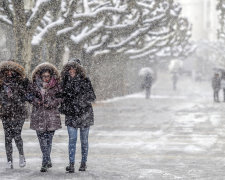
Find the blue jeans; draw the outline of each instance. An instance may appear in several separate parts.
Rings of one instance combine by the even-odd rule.
[[[68,146],[69,152],[69,159],[70,163],[75,163],[76,144],[77,140],[77,136],[78,128],[74,128],[70,126],[67,126],[67,128],[69,136],[69,148]],[[82,158],[81,162],[82,162],[86,163],[88,154],[88,143],[89,127],[85,127],[87,128],[80,128],[80,134],[81,148]]]
[[[36,131],[39,141],[41,150],[42,152],[43,157],[42,164],[43,165],[48,164],[46,163],[51,162],[51,158],[50,157],[52,145],[52,141],[54,134],[55,131],[48,131],[44,132]]]

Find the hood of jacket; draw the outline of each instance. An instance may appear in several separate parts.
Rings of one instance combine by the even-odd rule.
[[[41,64],[40,64],[37,66],[36,67],[33,71],[32,74],[32,82],[35,82],[37,78],[41,79],[40,74],[42,70],[49,70],[53,73],[53,77],[52,78],[56,80],[59,80],[60,79],[60,75],[58,70],[57,69],[53,64],[46,62]]]
[[[18,73],[21,79],[25,79],[26,77],[25,69],[20,65],[17,63],[13,61],[2,61],[0,64],[0,84],[2,84],[4,75],[3,73],[5,70],[9,70],[14,71]]]
[[[68,72],[71,67],[77,70],[80,76],[85,78],[86,77],[86,73],[83,67],[84,66],[82,66],[79,64],[73,61],[70,61],[64,65],[61,72],[61,77],[64,78],[70,74]]]

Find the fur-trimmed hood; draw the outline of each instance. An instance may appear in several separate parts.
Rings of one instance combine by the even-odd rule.
[[[86,77],[86,73],[84,67],[79,64],[73,61],[70,61],[64,65],[61,72],[61,77],[64,78],[68,75],[68,72],[71,67],[77,70],[80,75],[85,78]]]
[[[1,62],[0,63],[0,79],[2,79],[3,75],[3,71],[7,70],[11,70],[16,72],[22,77],[20,78],[25,78],[26,76],[25,70],[22,66],[17,63],[13,61],[3,61]]]
[[[42,63],[37,66],[36,67],[33,71],[32,74],[32,82],[34,82],[37,76],[40,76],[40,72],[43,70],[49,69],[48,70],[52,71],[53,75],[56,80],[59,80],[60,79],[60,75],[58,70],[57,69],[53,64],[46,62],[44,63]]]

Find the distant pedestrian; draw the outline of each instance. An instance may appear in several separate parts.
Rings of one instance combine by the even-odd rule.
[[[177,73],[173,73],[172,77],[173,89],[175,92],[177,89],[178,74]]]
[[[225,103],[225,75],[223,75],[221,79],[221,84],[220,82],[221,85],[222,90],[223,88],[223,100]]]
[[[72,173],[76,170],[74,170],[76,147],[78,129],[80,131],[81,149],[82,156],[79,171],[85,171],[87,167],[86,165],[88,154],[88,139],[90,126],[94,125],[94,116],[93,112],[92,103],[96,98],[90,79],[87,77],[83,68],[80,64],[79,60],[74,59],[69,61],[63,68],[61,73],[62,81],[62,92],[60,96],[63,100],[60,109],[61,113],[65,114],[65,124],[66,124],[69,136],[69,166],[65,167],[67,172]]]
[[[142,85],[145,90],[146,99],[149,99],[151,94],[151,90],[152,84],[153,79],[151,73],[147,73],[144,78],[144,80],[143,85]]]
[[[219,102],[219,91],[221,87],[221,80],[219,76],[219,73],[215,73],[213,78],[212,79],[212,86],[213,90],[214,102]]]
[[[55,66],[49,63],[44,63],[37,66],[34,70],[32,74],[32,81],[33,81],[31,89],[31,94],[33,97],[32,101],[33,107],[31,117],[31,121],[30,125],[31,129],[36,131],[42,153],[42,163],[41,172],[46,172],[48,168],[52,167],[51,157],[50,157],[52,146],[52,141],[54,134],[56,130],[61,128],[60,114],[58,110],[58,106],[60,105],[60,100],[54,96],[60,91],[59,80],[59,74]]]
[[[14,139],[19,152],[19,166],[23,168],[26,164],[23,147],[23,141],[21,135],[23,125],[25,120],[28,114],[25,101],[26,101],[26,96],[27,90],[29,83],[28,79],[26,78],[24,68],[18,64],[12,61],[5,61],[0,64],[0,117],[2,121],[3,126],[5,135],[5,146],[8,164],[7,168],[13,169],[13,159],[12,152],[13,154],[12,140]]]

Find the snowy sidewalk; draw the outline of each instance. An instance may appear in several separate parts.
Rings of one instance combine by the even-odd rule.
[[[47,173],[40,173],[41,158],[41,154],[38,141],[35,132],[29,129],[29,123],[25,124],[23,132],[24,145],[27,162],[27,166],[23,169],[18,168],[18,153],[14,145],[14,149],[15,169],[6,171],[4,167],[5,163],[4,135],[2,127],[0,125],[0,171],[1,179],[52,179],[56,180],[67,179],[139,179],[162,180],[183,179],[187,180],[194,179],[225,179],[225,103],[213,103],[211,97],[207,97],[207,93],[200,96],[196,93],[193,95],[186,92],[182,94],[170,92],[158,95],[154,94],[154,92],[161,91],[157,88],[153,91],[153,98],[149,100],[144,99],[144,94],[140,93],[128,96],[97,103],[94,107],[95,115],[95,126],[92,127],[90,133],[90,147],[87,172],[78,172],[80,157],[80,142],[78,141],[76,160],[76,174],[65,174],[65,167],[68,162],[68,155],[67,151],[68,141],[68,136],[65,126],[54,135],[52,154],[53,168]]]
[[[96,124],[91,128],[90,137],[90,148],[88,164],[88,171],[84,173],[78,172],[74,174],[66,174],[64,169],[68,162],[67,152],[68,138],[65,127],[61,130],[57,131],[54,138],[52,154],[53,167],[48,173],[44,174],[39,172],[41,161],[41,155],[39,145],[35,132],[29,129],[28,122],[24,127],[23,134],[25,151],[27,160],[27,167],[23,169],[18,168],[18,154],[14,145],[15,170],[10,171],[6,171],[4,167],[5,159],[3,132],[1,127],[0,142],[0,169],[1,179],[106,179],[209,179],[225,179],[225,128],[224,115],[225,103],[215,104],[207,100],[191,102],[187,99],[156,98],[149,100],[141,98],[127,98],[113,102],[97,104],[95,107]],[[77,170],[79,166],[80,156],[80,144],[78,147],[76,169]]]

